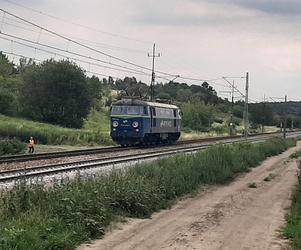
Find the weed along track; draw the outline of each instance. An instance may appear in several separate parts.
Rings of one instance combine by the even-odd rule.
[[[295,166],[284,159],[296,148],[290,149],[278,157],[268,159],[260,168],[254,168],[267,158],[281,153],[295,145],[296,141],[292,139],[287,140],[276,138],[269,139],[257,138],[258,143],[243,142],[213,145],[205,150],[199,150],[205,145],[192,148],[182,147],[183,151],[199,151],[192,154],[176,154],[178,149],[169,149],[169,152],[154,152],[155,156],[148,152],[149,156],[144,155],[145,158],[162,158],[155,161],[144,162],[119,171],[109,171],[105,174],[89,176],[52,181],[50,186],[44,181],[47,177],[43,175],[43,182],[19,181],[8,189],[0,189],[0,249],[74,249],[83,243],[104,236],[104,239],[91,245],[89,249],[222,249],[235,240],[234,235],[240,235],[241,245],[231,245],[230,249],[242,249],[249,242],[247,237],[257,244],[260,240],[253,240],[263,233],[265,239],[270,239],[264,234],[278,225],[278,220],[268,223],[273,216],[280,217],[284,196],[288,200],[288,192],[296,175]],[[124,219],[129,216],[133,221],[120,227],[124,229],[105,233],[110,226],[114,227],[115,223]],[[191,194],[201,189],[206,191],[192,198],[184,200],[171,207],[180,198]],[[263,225],[268,224],[263,231],[253,230],[254,235],[244,229],[250,227],[255,229],[257,224]],[[256,182],[256,188],[249,188],[248,183]],[[268,181],[263,180],[271,173],[273,177]],[[139,155],[131,155],[133,161],[138,159]],[[164,154],[177,155],[165,158]],[[215,184],[225,184],[222,186],[211,187]],[[78,249],[87,249],[84,244]],[[251,245],[251,249],[256,249],[257,245]],[[244,217],[249,214],[254,217]],[[129,160],[124,158],[125,163]],[[272,215],[267,213],[272,211]],[[229,183],[235,177],[234,181]]]

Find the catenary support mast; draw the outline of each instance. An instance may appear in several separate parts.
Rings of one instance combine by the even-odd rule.
[[[156,56],[155,52],[156,48],[155,42],[153,45],[153,51],[151,55],[149,53],[148,56],[151,57],[152,57],[152,70],[151,83],[151,87],[150,85],[151,91],[150,95],[151,97],[151,101],[153,101],[154,97],[154,92],[155,76],[155,57],[160,57],[160,53],[159,52]]]

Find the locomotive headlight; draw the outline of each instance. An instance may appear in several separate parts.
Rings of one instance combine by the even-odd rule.
[[[133,127],[136,128],[140,125],[139,124],[137,121],[134,121],[132,124]]]
[[[119,125],[118,121],[113,121],[112,125],[113,127],[117,127]]]

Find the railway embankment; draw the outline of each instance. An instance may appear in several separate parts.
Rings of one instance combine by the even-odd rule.
[[[143,218],[150,217],[153,212],[169,207],[180,197],[194,192],[207,185],[227,183],[240,173],[248,172],[250,168],[255,167],[267,157],[278,154],[295,145],[295,140],[272,139],[267,141],[255,144],[247,143],[237,143],[230,145],[215,145],[204,151],[190,155],[181,155],[135,166],[127,171],[117,171],[104,176],[91,177],[87,179],[81,179],[58,181],[48,188],[41,184],[26,185],[21,180],[13,189],[2,191],[0,201],[0,249],[73,249],[82,242],[103,236],[107,228],[112,222],[117,221],[125,217]]]

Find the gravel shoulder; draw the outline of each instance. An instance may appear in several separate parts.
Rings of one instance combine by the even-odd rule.
[[[104,239],[80,246],[77,250],[123,249],[226,249],[289,249],[289,244],[281,238],[279,232],[285,223],[285,215],[291,203],[291,195],[296,185],[298,168],[296,161],[288,159],[289,155],[296,151],[301,149],[300,141],[297,146],[277,156],[268,159],[248,173],[240,175],[232,182],[226,185],[211,187],[192,198],[182,200],[170,209],[155,213],[151,219],[128,219],[127,223],[118,223],[105,235]],[[253,182],[257,184],[257,188],[249,188],[248,184]],[[267,176],[271,176],[270,181],[263,181]]]

